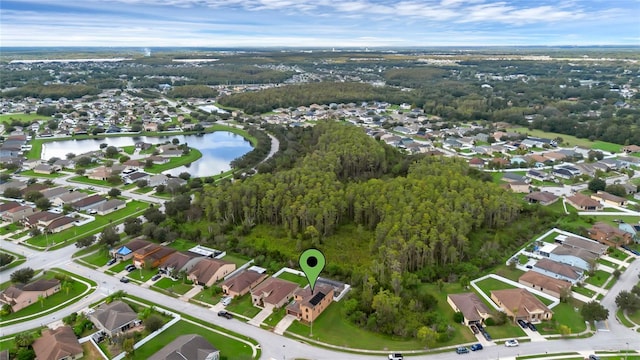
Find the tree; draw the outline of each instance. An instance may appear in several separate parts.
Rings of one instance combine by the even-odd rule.
[[[130,217],[125,220],[124,225],[124,231],[127,235],[132,236],[139,235],[142,231],[142,223],[141,219],[137,218]]]
[[[87,247],[91,245],[96,241],[95,236],[87,236],[78,240],[75,245],[79,248]]]
[[[119,158],[119,161],[121,164],[126,162],[130,160],[130,157],[125,155],[124,155]]]
[[[426,347],[433,347],[436,345],[438,337],[438,333],[434,330],[431,328],[426,326],[422,326],[418,331],[417,336],[418,339],[423,342],[428,346]]]
[[[86,172],[87,171],[83,168],[79,168],[75,170],[75,172],[77,175],[84,176]]]
[[[120,237],[113,226],[106,226],[100,235],[100,243],[106,245],[110,248],[120,240]]]
[[[139,188],[143,188],[147,186],[148,186],[148,181],[144,179],[142,179],[137,181],[136,182],[136,186]]]
[[[181,179],[185,180],[189,180],[191,178],[191,174],[187,172],[182,172],[177,176]]]
[[[33,202],[37,201],[39,199],[44,197],[44,195],[39,191],[28,191],[24,196],[24,198],[26,201]]]
[[[39,294],[37,298],[41,305],[41,309],[44,305],[45,296],[43,294]]]
[[[144,322],[145,329],[150,332],[153,332],[159,329],[163,326],[163,319],[159,316],[156,314],[151,314]]]
[[[146,159],[144,167],[146,169],[153,167],[154,163],[152,159]]]
[[[80,166],[81,167],[86,167],[90,165],[92,161],[90,157],[86,156],[82,156],[76,161],[76,165]]]
[[[558,332],[563,336],[567,336],[571,334],[572,332],[571,328],[569,326],[565,325],[560,325],[558,328]]]
[[[120,196],[121,194],[121,190],[117,188],[114,187],[109,190],[108,195],[109,196],[114,198]]]
[[[65,155],[66,159],[70,160],[76,157],[76,154],[75,154],[71,152],[69,153],[68,153]]]
[[[52,165],[56,162],[62,160],[58,157],[51,157],[48,161],[47,159],[47,164]]]
[[[48,210],[51,206],[52,205],[49,199],[42,197],[35,201],[35,204],[37,208],[43,211]]]
[[[15,360],[31,360],[35,359],[35,353],[33,349],[27,348],[19,348],[16,353]]]
[[[112,174],[107,178],[107,182],[114,185],[120,184],[122,181],[121,177],[120,176],[116,174]]]
[[[14,187],[9,187],[5,189],[3,193],[3,196],[7,198],[11,198],[18,199],[22,197],[22,195],[19,189]]]
[[[126,353],[127,357],[131,357],[133,355],[135,351],[134,346],[135,339],[132,337],[129,337],[125,338],[122,344],[122,348]]]
[[[164,221],[166,217],[160,210],[155,207],[149,207],[143,214],[146,220],[157,225]]]
[[[621,184],[614,184],[606,186],[605,191],[613,195],[621,197],[625,197],[627,195],[626,190]]]
[[[109,158],[113,158],[119,154],[119,151],[117,147],[113,146],[108,146],[105,150],[105,156]]]
[[[590,321],[588,322],[606,320],[609,315],[609,310],[596,301],[591,301],[582,306],[581,313],[585,321]]]
[[[27,267],[27,268],[20,269],[15,271],[10,275],[10,279],[12,283],[19,283],[26,284],[32,279],[35,274],[35,271],[31,268]]]
[[[588,189],[594,193],[598,191],[604,191],[606,187],[606,181],[598,177],[594,177],[588,184]]]
[[[640,297],[634,293],[627,291],[622,290],[617,296],[615,300],[616,304],[619,308],[628,312],[628,313],[632,313],[639,309],[640,309]]]
[[[15,257],[11,255],[3,252],[0,252],[0,267],[2,267],[12,262],[14,258]]]
[[[178,145],[179,143],[179,139],[175,138],[173,138],[171,142],[172,142],[173,145]]]

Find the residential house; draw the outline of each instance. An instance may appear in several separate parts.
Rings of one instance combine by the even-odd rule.
[[[557,201],[559,197],[552,193],[545,191],[537,191],[529,194],[525,196],[525,200],[531,203],[538,203],[544,206],[550,205]]]
[[[32,207],[24,205],[19,205],[21,206],[14,207],[2,213],[2,219],[9,222],[17,222],[21,221],[25,218],[35,213],[35,209]]]
[[[9,201],[1,204],[0,205],[0,215],[5,214],[3,213],[13,208],[21,206],[19,205],[21,204],[15,201]]]
[[[108,167],[104,166],[98,166],[86,174],[89,179],[105,181],[112,175],[112,169]]]
[[[158,268],[163,270],[170,274],[174,272],[176,273],[181,272],[189,273],[197,263],[206,257],[193,253],[189,252],[180,252],[176,251],[162,261],[158,267]]]
[[[228,274],[232,273],[236,269],[236,265],[233,263],[217,259],[206,258],[196,263],[188,274],[188,279],[199,285],[207,286],[211,286],[222,279]]]
[[[221,287],[224,294],[233,297],[244,295],[263,281],[267,277],[266,273],[256,271],[249,269],[250,270],[245,270],[227,279],[221,283]]]
[[[68,216],[64,216],[57,218],[49,223],[46,227],[47,230],[52,233],[57,233],[63,231],[72,227],[75,225],[75,219]]]
[[[560,152],[548,152],[543,154],[544,157],[555,162],[556,161],[562,161],[566,159],[567,157],[566,155]]]
[[[582,249],[590,252],[599,257],[605,254],[608,250],[608,246],[599,243],[595,241],[584,238],[574,237],[573,236],[565,237],[564,236],[560,238],[556,238],[556,242],[561,244],[566,247],[570,247],[578,249]]]
[[[576,209],[584,211],[599,211],[603,209],[603,205],[600,202],[593,199],[586,195],[579,193],[573,195],[566,198],[566,201],[571,205],[575,207]]]
[[[61,170],[61,168],[47,164],[38,164],[40,165],[36,165],[33,169],[34,173],[39,174],[52,174],[56,172]]]
[[[193,334],[187,334],[178,337],[149,357],[148,360],[220,360],[220,351],[213,346],[202,336]]]
[[[50,200],[53,206],[63,206],[67,204],[71,204],[78,201],[88,197],[89,195],[86,193],[78,191],[72,192],[67,192],[61,195],[54,197]]]
[[[623,206],[627,203],[627,199],[608,193],[604,191],[599,191],[595,194],[592,194],[591,197],[593,199],[601,202],[605,204],[616,206]]]
[[[527,290],[522,288],[513,288],[511,289],[495,290],[491,291],[491,299],[509,316],[517,320],[522,320],[530,322],[539,322],[543,320],[550,320],[554,313],[536,297]]]
[[[483,168],[485,164],[485,161],[481,158],[473,157],[475,158],[470,159],[469,162],[469,166],[472,167],[479,168]]]
[[[615,227],[603,222],[596,222],[588,231],[589,236],[590,238],[608,246],[617,247],[621,245],[628,245],[632,240],[632,234]]]
[[[11,188],[15,188],[19,190],[21,190],[27,187],[27,183],[23,181],[17,180],[13,180],[13,179],[6,182],[0,184],[0,192],[3,192],[7,190],[5,189]]]
[[[523,176],[516,173],[508,172],[507,172],[503,174],[502,180],[508,182],[518,182],[520,183],[525,182],[526,184],[527,180],[526,177]]]
[[[528,271],[518,278],[518,283],[558,298],[565,297],[570,294],[572,285],[570,282],[553,278],[535,271]]]
[[[142,180],[148,178],[149,174],[142,172],[134,172],[124,178],[124,182],[127,184],[131,184],[137,182],[138,180]]]
[[[171,160],[167,157],[159,156],[150,156],[145,160],[150,160],[154,163],[152,164],[165,164],[169,162]]]
[[[485,303],[474,293],[461,293],[459,294],[448,294],[447,301],[454,311],[455,312],[461,312],[463,316],[465,325],[478,324],[482,324],[487,318],[491,317],[491,311]]]
[[[266,280],[251,290],[252,302],[254,306],[261,307],[269,307],[280,308],[290,301],[293,297],[294,292],[299,288],[298,284],[277,278],[271,277]]]
[[[11,285],[0,294],[0,303],[11,305],[12,312],[16,312],[35,303],[37,303],[40,296],[47,297],[59,291],[60,289],[60,280],[54,279],[39,279],[27,284],[19,284]]]
[[[631,234],[632,238],[635,243],[640,243],[640,225],[636,225],[623,222],[619,222],[619,229],[626,232]]]
[[[557,178],[561,178],[567,180],[572,179],[576,176],[575,172],[570,170],[571,169],[563,168],[557,168],[552,171],[552,175]]]
[[[598,257],[597,255],[589,251],[583,249],[549,243],[545,243],[538,251],[539,254],[557,262],[577,267],[587,271],[588,271],[593,263],[594,265]]]
[[[136,267],[141,268],[155,268],[159,265],[174,252],[177,250],[163,246],[155,244],[151,244],[143,248],[136,250],[133,254],[133,263]]]
[[[43,190],[47,189],[47,185],[40,183],[35,183],[30,185],[29,185],[20,191],[23,196],[29,193],[36,192],[40,192]]]
[[[334,290],[332,286],[321,284],[316,284],[313,293],[309,287],[296,290],[294,294],[294,301],[286,307],[286,314],[296,316],[298,320],[304,323],[312,323],[331,303],[334,296]]]
[[[625,193],[628,195],[634,194],[637,193],[638,187],[638,186],[632,183],[622,183],[624,184],[619,184],[625,189]]]
[[[573,284],[581,280],[584,274],[583,270],[577,267],[564,264],[545,258],[537,261],[532,270],[548,276],[554,278],[571,282]]]
[[[62,187],[54,187],[56,188],[51,188],[42,190],[41,192],[45,198],[46,198],[52,201],[57,197],[70,192],[68,188]]]
[[[58,168],[61,169],[65,168],[68,169],[75,169],[75,161],[74,161],[70,159],[58,159],[60,160],[56,160],[53,164],[53,166]]]
[[[151,242],[137,238],[118,248],[110,250],[110,253],[113,258],[119,259],[123,261],[133,258],[134,252],[147,246],[151,245]]]
[[[62,326],[55,329],[46,329],[42,332],[42,336],[38,338],[33,342],[32,347],[35,353],[37,360],[72,360],[81,359],[83,356],[83,349],[76,336],[73,329],[69,326]]]
[[[168,178],[166,175],[162,174],[152,175],[147,181],[148,181],[148,186],[153,187],[155,187],[159,185],[165,185]]]
[[[138,322],[138,314],[132,310],[129,305],[119,300],[117,300],[108,304],[106,303],[101,304],[94,312],[89,315],[89,318],[97,328],[105,332],[108,336],[112,337],[124,332],[133,326]]]
[[[598,163],[605,165],[609,170],[618,170],[624,166],[618,159],[612,158],[604,158],[606,159],[599,160]]]
[[[549,181],[551,180],[551,176],[546,172],[537,170],[529,170],[525,176],[530,179],[539,181],[543,182],[544,181]]]
[[[623,152],[627,154],[637,153],[640,152],[640,146],[636,145],[629,145],[622,148]]]
[[[122,200],[118,199],[111,199],[107,201],[99,203],[91,207],[91,209],[96,211],[100,215],[106,215],[110,213],[123,208],[126,206],[126,202]]]
[[[62,214],[50,212],[51,211],[40,211],[35,213],[24,218],[22,222],[25,226],[33,228],[39,226],[44,227],[48,225],[54,220],[58,218],[63,216]]]
[[[71,205],[74,209],[78,211],[87,210],[99,204],[107,201],[108,200],[104,197],[100,195],[95,194],[74,202]]]

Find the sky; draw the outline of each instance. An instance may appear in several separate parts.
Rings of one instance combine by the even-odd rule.
[[[439,46],[630,45],[640,45],[640,0],[56,0],[1,0],[0,5],[0,47],[61,46],[142,47],[162,47],[167,46],[235,48],[242,47],[420,47]]]

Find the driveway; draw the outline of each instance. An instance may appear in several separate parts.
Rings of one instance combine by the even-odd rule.
[[[254,317],[249,321],[247,322],[250,324],[259,327],[266,318],[273,313],[274,307],[271,305],[265,305],[265,307]]]

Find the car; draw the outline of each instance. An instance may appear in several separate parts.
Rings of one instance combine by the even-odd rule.
[[[530,322],[528,322],[527,325],[531,331],[537,331],[537,329],[535,325]]]
[[[117,259],[115,258],[113,258],[109,260],[106,265],[109,266],[110,266],[116,263],[117,261]]]
[[[479,343],[475,344],[474,344],[470,346],[470,349],[473,351],[478,351],[483,349],[483,346]]]
[[[590,354],[592,355],[589,355],[588,359],[591,360],[600,360],[602,359],[598,356],[594,354]]]
[[[478,328],[474,325],[472,325],[474,324],[470,325],[470,327],[472,331],[474,334],[478,334],[479,332]]]
[[[532,269],[534,267],[531,265],[526,265],[527,270],[528,269]]]
[[[391,360],[403,360],[403,355],[399,353],[392,353],[388,355],[388,359]]]
[[[224,297],[221,299],[221,303],[225,306],[227,306],[231,303],[232,297],[230,297],[226,296],[228,297]]]
[[[120,280],[120,282],[124,283],[128,283],[130,280],[126,277],[122,277]]]
[[[516,339],[506,340],[505,345],[507,347],[517,347],[519,344],[517,340]]]
[[[488,332],[484,331],[482,333],[486,340],[488,341],[492,341],[492,339]]]
[[[224,317],[228,319],[232,319],[233,315],[230,313],[226,311],[219,311],[217,315],[221,317]]]
[[[156,281],[160,279],[161,277],[161,275],[159,274],[154,275],[151,279],[152,281]]]
[[[93,215],[97,214],[97,210],[92,209],[88,211],[88,214]]]
[[[527,322],[521,319],[518,319],[517,321],[518,323],[523,329],[528,327]]]
[[[456,353],[459,354],[464,354],[469,353],[469,349],[466,347],[460,347],[456,348]]]
[[[125,268],[125,270],[128,270],[126,271],[131,272],[135,270],[136,268],[135,266],[130,264],[131,265],[127,265]]]

